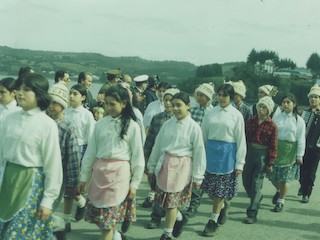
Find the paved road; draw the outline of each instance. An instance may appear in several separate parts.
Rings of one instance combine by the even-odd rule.
[[[288,196],[285,203],[285,207],[283,212],[279,213],[272,212],[273,205],[271,201],[275,191],[268,179],[265,179],[263,191],[264,197],[258,217],[258,222],[253,225],[246,225],[241,222],[246,216],[246,209],[250,200],[246,196],[242,183],[240,182],[239,195],[232,200],[228,221],[220,228],[218,234],[213,238],[221,240],[258,240],[320,240],[320,181],[319,177],[316,183],[315,189],[309,203],[307,204],[300,203],[300,199],[297,195],[299,185],[297,181],[291,182]],[[199,209],[199,214],[197,217],[190,219],[179,239],[190,239],[194,240],[201,239],[211,239],[198,235],[201,233],[211,214],[211,201],[206,195]],[[158,240],[162,233],[162,229],[149,230],[143,227],[150,221],[150,209],[145,209],[138,206],[138,220],[129,231],[127,235],[134,239],[147,240]],[[67,234],[67,240],[99,240],[99,229],[94,225],[81,220],[81,222],[72,222],[72,232]],[[145,177],[138,192],[137,203],[142,203],[147,193],[147,185]],[[121,229],[120,224],[116,228]],[[60,205],[60,211],[62,210]]]

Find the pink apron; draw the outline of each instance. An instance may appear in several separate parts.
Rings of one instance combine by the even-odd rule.
[[[94,206],[98,208],[104,208],[118,206],[124,201],[128,194],[131,176],[130,169],[130,165],[128,161],[105,159],[98,159],[93,167],[91,180],[88,192],[88,196]]]
[[[180,192],[190,183],[192,174],[192,159],[189,157],[184,156],[184,157],[173,156],[165,153],[163,164],[157,176],[157,184],[159,188],[163,191],[172,193],[176,192]]]

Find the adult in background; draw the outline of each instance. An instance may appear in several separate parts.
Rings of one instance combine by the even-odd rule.
[[[257,105],[258,109],[258,113],[246,122],[246,135],[248,151],[247,154],[242,177],[244,187],[250,199],[250,204],[247,210],[247,217],[244,221],[245,224],[254,224],[257,220],[258,211],[260,207],[260,204],[263,198],[261,191],[263,185],[263,181],[266,174],[272,171],[274,160],[277,154],[277,144],[278,140],[277,135],[278,132],[277,127],[269,115],[273,111],[274,103],[271,97],[265,96],[260,99]]]
[[[121,79],[122,78],[121,73],[122,73],[121,69],[111,69],[113,70],[108,70],[106,73],[107,77],[106,81],[101,88],[100,87],[99,93],[103,93],[104,95],[105,90],[111,86],[117,84]]]
[[[232,106],[231,102],[234,96],[234,90],[231,84],[223,84],[217,90],[219,106],[215,107],[205,115],[201,125],[206,151],[207,163],[205,177],[202,186],[205,192],[207,192],[213,202],[213,207],[211,216],[203,231],[203,236],[214,236],[218,228],[218,221],[221,211],[224,207],[224,199],[229,199],[236,195],[238,190],[238,177],[242,172],[246,154],[246,146],[244,120],[241,113]]]
[[[201,126],[204,117],[207,112],[213,109],[213,107],[211,104],[212,99],[214,92],[214,85],[209,83],[204,83],[202,84],[196,88],[194,93],[196,101],[197,101],[197,106],[191,108],[190,111],[192,119],[198,123]],[[186,215],[191,218],[196,216],[198,207],[200,206],[203,193],[203,189],[197,189],[199,190],[193,189],[192,191],[192,195],[190,205],[188,209],[187,210]]]
[[[274,205],[275,203],[274,212],[281,212],[284,206],[284,202],[289,188],[289,181],[296,180],[299,178],[299,167],[302,163],[302,159],[305,152],[305,124],[302,118],[298,114],[296,97],[292,94],[288,94],[282,98],[282,106],[283,112],[273,118],[278,128],[278,154],[276,159],[275,159],[273,171],[267,174],[267,176],[274,186],[276,187],[277,191],[273,199]]]
[[[300,168],[300,187],[298,195],[302,195],[302,203],[309,203],[309,198],[312,193],[313,188],[320,157],[320,101],[320,88],[316,83],[310,90],[308,95],[309,101],[309,109],[302,111],[302,117],[306,124],[306,149],[305,154],[303,158],[303,163]]]
[[[144,92],[146,104],[146,108],[151,102],[158,100],[157,94],[156,93],[159,82],[157,74],[155,77],[153,77],[149,76],[148,81],[148,85],[145,91]]]
[[[84,105],[85,108],[92,111],[93,107],[97,106],[97,102],[96,101],[93,97],[91,91],[89,90],[92,84],[93,77],[92,73],[88,72],[81,72],[78,77],[78,83],[84,86],[87,90],[87,96],[83,105]]]
[[[65,85],[66,87],[67,89],[67,87],[71,81],[70,78],[69,73],[67,71],[63,70],[58,70],[57,72],[56,70],[54,81],[55,79],[55,83],[61,83]]]
[[[18,77],[20,77],[25,74],[30,73],[35,73],[34,69],[30,66],[26,66],[24,67],[20,67],[18,74]]]
[[[242,100],[246,97],[246,88],[242,80],[240,80],[236,82],[233,82],[233,86],[235,93],[233,100],[233,103],[236,108],[241,112],[244,118],[244,121],[247,122],[247,121],[251,116],[251,106],[250,106]]]
[[[142,114],[144,114],[146,106],[145,99],[144,90],[146,89],[149,77],[148,75],[139,75],[133,79],[135,83],[135,85],[132,89],[133,97],[133,105],[139,109]]]
[[[130,75],[126,74],[124,74],[122,80],[123,82],[127,84],[131,87],[132,83],[132,79]]]

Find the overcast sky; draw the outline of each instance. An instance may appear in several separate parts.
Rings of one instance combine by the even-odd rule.
[[[290,58],[300,66],[304,66],[309,56],[314,52],[320,53],[320,0],[315,0],[0,0],[0,27],[1,31],[0,44],[16,48],[24,48],[36,50],[42,50],[76,52],[94,52],[109,56],[137,56],[150,60],[174,60],[191,62],[197,65],[238,61],[246,61],[249,52],[254,48],[259,51],[266,49],[276,51],[280,58]]]

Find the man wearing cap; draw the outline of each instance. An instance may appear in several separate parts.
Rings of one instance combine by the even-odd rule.
[[[235,95],[234,93],[233,103],[236,108],[242,113],[245,122],[250,118],[251,114],[251,107],[246,103],[242,100],[246,97],[246,88],[242,80],[238,80],[240,81],[235,82],[232,84],[234,89]]]
[[[132,91],[134,96],[133,97],[133,105],[139,109],[143,115],[146,107],[144,91],[146,89],[149,77],[148,75],[139,75],[133,79],[135,83],[135,87],[133,87]]]
[[[191,116],[193,120],[194,120],[201,126],[202,121],[206,112],[207,112],[214,108],[211,104],[214,92],[214,85],[211,83],[203,83],[197,88],[196,89],[194,95],[197,102],[197,106],[191,108],[190,111]],[[199,190],[192,189],[192,193],[190,205],[188,209],[187,210],[186,215],[191,218],[196,216],[197,214],[197,210],[200,205],[203,193],[203,189],[200,188]]]
[[[112,69],[114,70],[109,70],[106,72],[107,76],[107,82],[103,84],[104,85],[100,88],[99,93],[104,93],[107,88],[115,84],[121,80],[121,69]]]
[[[320,87],[316,83],[310,90],[308,95],[309,101],[309,108],[303,111],[301,116],[304,120],[306,124],[306,147],[305,154],[303,158],[303,163],[300,167],[300,183],[301,187],[300,187],[298,195],[302,195],[302,203],[308,203],[310,195],[311,195],[316,177],[316,173],[318,166],[320,158],[320,95]]]

